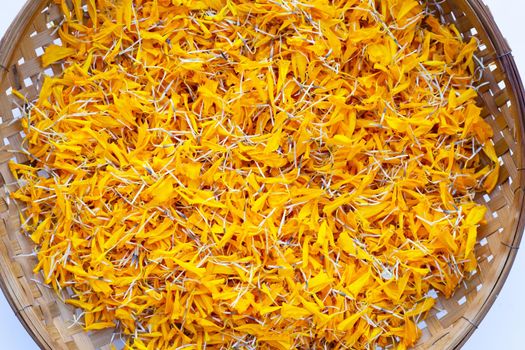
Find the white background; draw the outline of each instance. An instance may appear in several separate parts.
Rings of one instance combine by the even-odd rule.
[[[523,319],[525,312],[525,247],[519,253],[509,277],[500,295],[484,320],[465,346],[463,350],[489,350],[494,349],[517,350],[523,349],[523,338],[525,331],[525,323]],[[522,76],[525,77],[525,49],[524,26],[525,0],[484,0],[489,6],[502,32],[509,42]],[[26,332],[7,303],[2,293],[0,291],[0,339],[2,343],[1,348],[16,350],[37,350],[38,348],[31,338]],[[24,3],[24,0],[3,0],[0,6],[0,35],[1,37]]]

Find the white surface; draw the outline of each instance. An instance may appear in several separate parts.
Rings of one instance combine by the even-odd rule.
[[[496,349],[517,350],[525,348],[523,344],[525,305],[525,247],[519,253],[509,277],[500,295],[479,328],[468,341],[463,350],[487,350]],[[522,31],[524,31],[523,14],[525,10],[525,0],[484,0],[489,6],[501,30],[511,46],[522,77],[525,77],[525,42]],[[0,339],[2,343],[1,348],[8,348],[14,350],[34,350],[39,349],[24,329],[7,303],[2,293],[0,293]],[[0,36],[4,33],[24,3],[24,0],[4,0],[1,5],[0,16]]]

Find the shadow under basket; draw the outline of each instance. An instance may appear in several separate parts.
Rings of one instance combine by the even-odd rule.
[[[524,132],[525,98],[522,84],[509,47],[497,27],[487,7],[479,0],[429,0],[424,1],[441,21],[455,25],[466,41],[475,36],[480,42],[477,54],[480,83],[478,104],[483,108],[482,116],[493,127],[495,148],[501,164],[498,187],[489,195],[478,195],[478,202],[487,205],[486,224],[482,225],[475,248],[479,266],[476,272],[461,284],[451,299],[446,299],[436,294],[437,303],[427,318],[418,325],[422,330],[422,336],[414,349],[456,349],[461,347],[475,330],[494,302],[506,279],[516,255],[525,224],[524,207]],[[60,44],[57,29],[63,18],[60,9],[48,0],[29,0],[14,21],[0,43],[0,282],[0,286],[12,308],[28,332],[41,348],[57,350],[68,349],[110,349],[113,331],[84,332],[81,326],[73,324],[75,310],[58,299],[53,290],[39,283],[32,271],[36,263],[33,253],[33,243],[20,232],[19,207],[8,195],[17,189],[17,184],[8,167],[10,161],[27,162],[27,158],[18,151],[24,137],[20,120],[27,107],[11,92],[14,88],[31,100],[37,98],[45,75],[59,75],[62,67],[58,64],[44,70],[40,57],[47,46],[53,43]]]

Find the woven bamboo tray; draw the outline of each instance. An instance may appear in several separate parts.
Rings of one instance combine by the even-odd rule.
[[[466,40],[473,36],[479,38],[480,44],[477,56],[480,60],[478,70],[481,81],[479,105],[484,107],[482,114],[495,131],[494,141],[496,151],[502,164],[499,185],[490,195],[480,195],[478,201],[488,206],[487,224],[482,227],[476,249],[480,267],[448,300],[440,297],[428,318],[419,324],[424,334],[415,349],[456,349],[461,347],[477,327],[495,300],[505,281],[516,255],[525,224],[524,201],[525,179],[523,175],[525,154],[524,137],[525,98],[522,84],[509,48],[488,10],[480,0],[425,0],[428,5],[442,21],[455,24]],[[27,107],[11,93],[13,88],[23,93],[30,100],[37,97],[45,75],[55,75],[61,72],[60,64],[44,70],[41,66],[40,59],[45,47],[58,40],[56,30],[63,18],[60,10],[48,0],[29,0],[13,23],[0,43],[0,286],[14,311],[28,332],[41,348],[57,350],[68,349],[110,349],[113,331],[85,333],[80,326],[74,324],[75,310],[63,304],[51,290],[39,282],[32,270],[36,260],[32,255],[33,243],[21,234],[17,203],[10,200],[9,195],[17,186],[8,166],[8,161],[26,162],[27,158],[15,151],[20,147],[23,137],[20,119]]]

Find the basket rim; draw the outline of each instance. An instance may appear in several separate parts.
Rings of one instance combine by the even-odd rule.
[[[513,91],[517,104],[519,130],[518,131],[521,136],[521,142],[518,146],[525,151],[525,92],[523,82],[520,75],[510,47],[498,26],[488,6],[481,0],[464,0],[467,5],[471,8],[484,29],[489,38],[490,42],[494,47],[497,59],[501,64]],[[524,234],[525,226],[525,190],[519,187],[519,210],[516,228],[512,242],[509,246],[509,252],[499,275],[492,289],[482,305],[480,306],[474,320],[467,320],[471,325],[471,327],[466,327],[456,338],[451,346],[454,349],[460,349],[469,339],[485,317],[496,300],[506,281],[517,255],[522,238]],[[520,176],[522,169],[518,169]]]
[[[525,153],[525,89],[510,47],[500,30],[488,6],[484,4],[483,0],[455,0],[464,2],[474,13],[488,37],[495,50],[496,58],[502,66],[517,104],[519,130],[518,131],[521,136],[519,146]],[[463,328],[459,333],[452,338],[452,342],[448,345],[448,349],[460,349],[469,339],[485,317],[497,298],[507,279],[518,252],[525,228],[525,188],[521,187],[516,190],[518,197],[519,209],[516,228],[505,261],[493,287],[482,305],[478,307],[474,318],[468,321],[471,326]],[[6,79],[9,72],[8,66],[19,41],[25,33],[27,27],[40,12],[50,0],[27,0],[7,29],[0,41],[0,80]],[[53,349],[52,343],[37,333],[30,324],[29,316],[25,314],[24,309],[18,309],[15,301],[9,292],[9,287],[0,273],[0,288],[11,308],[27,332],[39,347],[43,349]],[[436,2],[436,0],[422,0],[426,2]],[[519,177],[524,169],[518,169]]]
[[[43,7],[47,4],[48,0],[27,0],[22,7],[3,35],[0,40],[0,67],[0,81],[4,81],[7,77],[9,70],[8,66],[11,59],[15,52],[15,49],[19,41],[25,33],[28,24],[32,22],[33,18],[39,14]],[[34,341],[37,346],[42,349],[55,349],[53,340],[44,338],[41,334],[38,334],[30,324],[30,317],[25,314],[25,308],[18,309],[15,301],[12,297],[7,284],[2,275],[2,271],[0,271],[0,289],[4,295],[6,300],[26,331]]]

